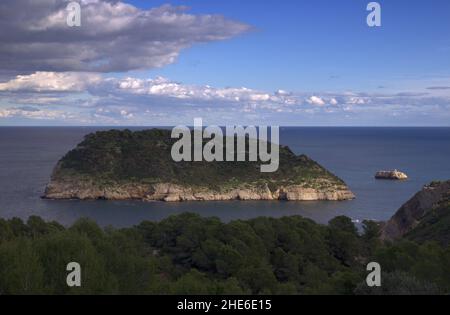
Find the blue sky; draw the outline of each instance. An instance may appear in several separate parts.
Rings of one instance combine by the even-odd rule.
[[[366,23],[368,0],[192,0],[188,1],[138,0],[131,1],[80,0],[82,23],[80,27],[68,27],[66,21],[68,0],[2,0],[0,7],[0,39],[3,45],[0,55],[0,125],[165,125],[192,124],[194,118],[201,117],[208,124],[258,124],[310,126],[450,126],[450,0],[399,0],[379,1],[382,9],[382,27],[369,28]]]
[[[232,40],[193,47],[182,54],[178,62],[152,74],[162,75],[193,84],[201,83],[222,86],[247,86],[258,89],[273,90],[281,88],[296,91],[306,90],[310,91],[356,89],[370,91],[383,87],[402,88],[402,79],[420,79],[424,77],[450,76],[450,2],[445,0],[422,1],[400,0],[379,2],[382,6],[382,28],[368,28],[366,22],[368,0],[320,0],[310,1],[288,0],[248,0],[244,1],[236,0],[218,1],[206,0],[170,1],[175,5],[188,5],[194,13],[218,13],[249,24],[255,29]],[[143,7],[163,4],[165,1],[132,1],[137,5]]]

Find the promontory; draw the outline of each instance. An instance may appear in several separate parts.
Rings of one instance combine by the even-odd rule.
[[[77,147],[65,155],[56,165],[44,195],[47,199],[71,199],[90,200],[88,199],[163,201],[171,202],[186,201],[258,200],[276,200],[299,201],[328,200],[336,201],[354,199],[354,195],[342,180],[305,155],[295,155],[288,147],[280,146],[279,153],[279,169],[272,173],[260,173],[260,162],[175,162],[171,156],[171,149],[176,140],[171,138],[171,130],[153,129],[141,131],[120,130],[102,131],[87,135]]]

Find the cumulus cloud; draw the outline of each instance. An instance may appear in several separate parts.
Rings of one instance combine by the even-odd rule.
[[[316,106],[324,106],[326,104],[324,100],[321,98],[317,96],[312,96],[307,99],[307,101],[308,103]]]
[[[287,124],[291,125],[308,123],[323,124],[350,121],[356,124],[382,118],[385,123],[395,124],[395,119],[401,119],[405,122],[414,115],[415,121],[423,116],[428,120],[449,119],[450,96],[437,92],[367,93],[350,92],[340,93],[299,93],[283,90],[271,92],[244,87],[216,87],[208,85],[191,85],[161,77],[145,79],[141,78],[109,76],[105,74],[69,72],[58,73],[50,72],[37,72],[32,74],[19,76],[0,84],[0,121],[23,118],[29,120],[50,121],[74,124],[113,125],[174,125],[182,123],[189,124],[196,117],[203,117],[208,124]]]
[[[282,93],[278,91],[274,93],[269,93],[255,90],[244,87],[236,88],[217,88],[206,85],[202,86],[190,85],[185,85],[162,77],[158,77],[154,79],[145,80],[128,77],[117,82],[117,86],[121,91],[135,94],[155,96],[162,96],[187,100],[208,101],[221,101],[252,103],[262,103],[267,102],[284,103],[286,104],[293,100],[288,92]]]
[[[12,118],[17,117],[30,119],[45,120],[53,120],[57,119],[64,120],[70,117],[62,111],[48,110],[39,109],[31,107],[18,107],[16,108],[0,109],[0,118]]]
[[[366,99],[363,97],[355,96],[351,96],[346,98],[346,103],[349,104],[358,105],[362,105],[366,104]]]
[[[174,62],[182,50],[197,43],[224,40],[246,32],[251,28],[247,25],[218,15],[196,15],[188,13],[188,8],[166,5],[148,10],[144,10],[118,0],[81,0],[82,27],[68,27],[66,22],[67,14],[66,8],[69,0],[1,0],[0,5],[0,42],[0,69],[21,72],[47,71],[66,72],[74,71],[91,72],[118,72],[139,69],[148,69],[161,67]]]
[[[80,73],[68,72],[64,73],[46,72],[37,72],[29,75],[17,75],[15,78],[4,83],[0,83],[0,91],[22,91],[45,92],[80,92],[86,90],[88,87],[101,81],[101,76],[96,74],[88,73]]]

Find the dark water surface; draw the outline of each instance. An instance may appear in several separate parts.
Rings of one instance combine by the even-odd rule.
[[[83,136],[101,128],[69,127],[0,127],[0,217],[7,218],[18,217],[25,219],[32,215],[38,215],[47,220],[55,220],[64,224],[69,224],[81,217],[90,217],[103,226],[110,225],[121,227],[134,225],[144,220],[160,220],[170,215],[188,211],[198,213],[204,216],[216,216],[225,221],[263,216],[280,217],[290,215],[301,215],[323,223],[338,215],[345,215],[360,221],[365,219],[386,220],[406,201],[424,185],[433,180],[450,179],[450,128],[281,128],[281,144],[288,145],[296,154],[305,153],[346,181],[357,197],[357,200],[341,202],[241,202],[237,201],[225,202],[201,202],[173,203],[126,201],[122,202],[106,201],[56,201],[44,200],[40,198],[48,181],[53,168],[60,158],[82,140]],[[376,171],[396,168],[405,172],[411,177],[407,182],[378,181],[373,178]]]

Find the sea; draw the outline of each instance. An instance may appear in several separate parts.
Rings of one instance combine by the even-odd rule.
[[[358,225],[364,220],[387,221],[399,208],[425,185],[432,181],[450,179],[450,128],[428,128],[286,127],[280,129],[280,142],[290,147],[295,153],[307,155],[344,180],[356,196],[355,200],[338,202],[328,201],[301,202],[267,201],[186,202],[176,203],[129,201],[109,201],[45,200],[41,198],[55,165],[64,154],[74,147],[89,133],[112,128],[77,127],[0,127],[0,218],[20,217],[25,220],[34,215],[49,221],[55,221],[68,226],[80,218],[90,218],[102,226],[129,227],[146,220],[159,221],[173,215],[189,212],[196,213],[206,217],[218,217],[223,221],[244,220],[262,216],[275,218],[297,215],[325,224],[334,217],[342,215],[348,216]],[[376,180],[374,176],[377,171],[398,169],[408,174],[409,179],[405,181]]]

